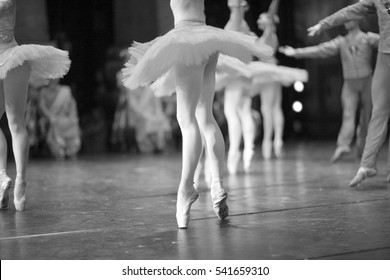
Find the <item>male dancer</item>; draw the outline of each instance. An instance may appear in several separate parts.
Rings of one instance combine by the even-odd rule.
[[[366,178],[375,176],[377,173],[376,163],[378,153],[386,138],[390,113],[390,96],[389,92],[390,84],[390,2],[387,0],[362,0],[357,3],[344,8],[330,16],[322,20],[315,26],[308,28],[309,36],[313,36],[320,33],[325,30],[352,20],[359,20],[370,14],[377,13],[380,32],[379,48],[376,66],[373,78],[372,87],[372,93],[373,109],[371,118],[368,129],[368,133],[364,150],[359,170],[350,183],[351,188],[358,185]],[[390,182],[390,163],[388,160],[387,181]]]
[[[344,24],[348,32],[347,36],[340,36],[328,42],[323,43],[317,46],[294,49],[288,46],[280,48],[278,50],[288,56],[299,58],[324,58],[340,54],[343,71],[344,84],[342,89],[341,98],[343,110],[342,125],[340,129],[337,141],[337,147],[331,160],[334,162],[338,161],[343,155],[351,152],[351,146],[356,129],[355,118],[360,102],[360,118],[357,133],[356,143],[357,153],[360,159],[363,150],[372,108],[371,94],[372,70],[371,62],[372,58],[372,47],[378,47],[379,35],[372,33],[365,33],[360,30],[358,21],[349,21]]]

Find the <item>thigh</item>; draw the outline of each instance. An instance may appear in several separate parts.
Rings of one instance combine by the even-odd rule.
[[[206,109],[208,113],[212,113],[212,105],[214,100],[215,92],[215,73],[216,67],[218,60],[218,54],[213,54],[209,59],[206,64],[204,69],[203,76],[202,88],[200,98],[198,103],[198,107],[200,108],[204,108]]]
[[[390,55],[385,55],[380,53],[379,52],[375,71],[372,84],[372,101],[374,110],[381,110],[388,111],[390,107]]]
[[[3,85],[5,100],[5,108],[6,112],[12,116],[20,116],[24,117],[25,112],[26,108],[28,87],[30,75],[30,71],[29,67],[25,64],[9,71],[6,77],[3,82],[4,86]]]
[[[180,116],[189,115],[194,116],[197,105],[201,94],[203,82],[204,69],[204,65],[195,66],[177,65],[175,68],[176,88],[177,102],[177,115]]]
[[[227,109],[229,112],[233,111],[237,111],[241,101],[241,95],[240,88],[238,87],[234,84],[229,84],[225,89],[224,103],[225,113]]]
[[[272,108],[277,98],[277,94],[275,94],[275,85],[273,84],[268,84],[270,85],[265,85],[261,87],[260,95],[261,101],[261,106],[263,109],[268,108],[268,109]]]
[[[5,111],[5,103],[4,88],[3,90],[4,85],[4,81],[2,80],[0,80],[0,118],[2,117]]]
[[[362,87],[361,93],[361,97],[362,103],[367,104],[370,106],[371,106],[372,102],[371,92],[372,82],[372,77],[368,77],[370,78],[367,78]]]
[[[356,112],[359,100],[359,93],[352,83],[354,82],[352,81],[345,81],[343,85],[341,96],[342,105],[344,111],[351,112],[351,111]]]

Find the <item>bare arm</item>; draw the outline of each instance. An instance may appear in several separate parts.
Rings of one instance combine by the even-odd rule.
[[[311,36],[318,35],[323,31],[330,28],[341,25],[346,22],[353,20],[360,20],[366,17],[367,15],[375,13],[376,9],[373,0],[363,0],[355,4],[348,6],[327,17],[322,20],[317,24],[309,28],[308,29],[308,35]]]
[[[299,48],[295,49],[291,47],[287,46],[282,48],[279,48],[279,51],[287,56],[298,58],[324,58],[336,55],[339,53],[340,45],[342,38],[343,37],[338,37],[330,41],[320,44],[320,45],[303,48]]]

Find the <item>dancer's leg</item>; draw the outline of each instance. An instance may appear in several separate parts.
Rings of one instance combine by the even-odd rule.
[[[11,180],[8,176],[6,172],[7,158],[7,143],[6,139],[2,130],[0,130],[0,209],[4,209],[8,207],[9,196],[9,192],[11,187]],[[5,103],[3,87],[3,81],[0,81],[0,118],[2,117],[5,111]]]
[[[355,91],[356,85],[353,84],[360,81],[349,80],[345,80],[342,90],[341,96],[342,110],[342,124],[338,136],[337,143],[337,147],[331,159],[334,162],[338,161],[345,154],[350,152],[350,148],[355,134],[355,126],[356,128],[355,119],[356,113],[358,108],[359,100],[359,92]]]
[[[260,92],[261,104],[261,111],[263,119],[263,132],[262,153],[264,159],[270,159],[272,155],[272,148],[273,126],[273,119],[272,108],[274,101],[275,96],[273,88],[274,89],[273,85],[266,85],[262,87]]]
[[[6,170],[7,162],[7,143],[6,139],[2,130],[0,128],[0,171],[2,170]],[[3,81],[0,81],[0,118],[4,115],[5,109],[5,99],[3,87]]]
[[[197,106],[196,115],[200,128],[205,138],[206,146],[211,172],[212,179],[211,186],[211,194],[214,210],[216,214],[221,220],[228,216],[228,208],[226,204],[227,194],[223,188],[222,183],[224,164],[225,143],[222,134],[218,125],[214,118],[212,108],[215,91],[215,70],[218,58],[217,54],[209,59],[204,71],[203,86],[201,95]]]
[[[367,138],[359,170],[356,175],[350,183],[350,186],[356,186],[367,177],[375,176],[377,173],[376,167],[377,155],[383,144],[387,135],[388,123],[390,112],[390,96],[389,92],[390,84],[390,55],[381,53],[379,52],[378,54],[376,67],[372,84],[372,99],[373,105],[372,116],[369,124]]]
[[[15,201],[19,201],[25,198],[26,176],[26,172],[29,148],[29,140],[25,122],[25,114],[27,98],[27,92],[30,74],[30,68],[25,64],[7,72],[7,76],[4,81],[5,106],[8,120],[8,122],[12,137],[13,151],[16,164],[16,176],[14,194]]]
[[[209,61],[205,68],[204,73],[202,92],[197,106],[196,115],[200,128],[205,138],[207,153],[207,155],[210,161],[210,165],[211,175],[213,179],[223,177],[224,163],[225,143],[220,129],[214,117],[212,108],[215,91],[215,69],[218,57],[215,54]]]
[[[282,109],[282,88],[280,84],[275,84],[274,87],[274,101],[272,107],[273,120],[274,132],[274,151],[277,158],[281,158],[283,155],[283,143],[284,121],[284,115]]]
[[[230,174],[234,174],[237,172],[238,164],[241,158],[240,147],[242,136],[242,126],[239,114],[239,108],[242,97],[241,87],[237,84],[231,83],[225,90],[224,107],[224,111],[226,118],[228,126],[229,142],[229,147],[227,163],[228,170]]]
[[[256,133],[256,125],[252,115],[252,99],[248,94],[244,94],[242,98],[241,104],[239,112],[242,121],[242,125],[244,144],[243,159],[244,167],[244,171],[247,172],[249,171],[254,153],[254,145]]]
[[[182,134],[182,170],[180,183],[177,196],[177,210],[176,217],[179,228],[186,228],[189,222],[190,208],[192,204],[197,198],[198,194],[194,188],[193,183],[195,171],[201,154],[202,144],[201,136],[195,114],[196,109],[202,88],[203,81],[204,65],[196,66],[191,66],[179,65],[175,67],[177,103],[177,118]]]
[[[359,123],[357,131],[356,146],[359,157],[362,155],[365,144],[365,140],[367,136],[368,131],[368,127],[371,116],[372,110],[371,88],[372,82],[372,78],[371,76],[361,81],[363,82],[361,90],[361,96],[360,101],[361,99],[360,114]]]

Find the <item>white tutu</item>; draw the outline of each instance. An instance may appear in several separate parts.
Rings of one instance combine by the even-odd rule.
[[[45,79],[62,78],[69,70],[70,64],[70,60],[68,56],[68,52],[49,46],[31,44],[19,45],[14,41],[9,42],[11,43],[0,44],[0,79],[2,80],[7,76],[7,72],[27,62],[31,70],[31,80],[44,78]]]
[[[253,94],[257,94],[257,89],[263,85],[273,83],[279,83],[285,86],[289,86],[297,81],[306,82],[308,81],[308,72],[305,70],[256,61],[248,64],[245,64],[234,58],[220,55],[217,67],[216,90],[220,90],[227,86],[234,81],[235,84],[240,83],[243,88],[250,89]]]
[[[199,65],[215,53],[220,53],[235,57],[245,62],[251,61],[253,55],[260,57],[269,56],[272,54],[271,48],[265,45],[253,44],[257,38],[232,31],[227,31],[217,28],[209,26],[199,22],[184,21],[180,23],[173,29],[165,35],[145,44],[136,43],[128,50],[131,58],[126,64],[122,72],[124,85],[131,89],[148,85],[162,76],[166,73],[174,66],[178,64],[193,65]]]
[[[239,60],[235,58],[224,55],[219,55],[216,74],[216,83],[215,85],[216,91],[220,91],[232,83],[236,84],[240,84],[244,88],[251,88],[252,78],[253,77],[252,73],[248,67],[248,65]]]
[[[265,84],[274,83],[279,83],[285,86],[289,86],[297,81],[306,82],[308,81],[308,74],[307,70],[295,68],[283,66],[255,61],[257,62],[251,62],[248,67],[252,74],[252,87],[260,86]]]

